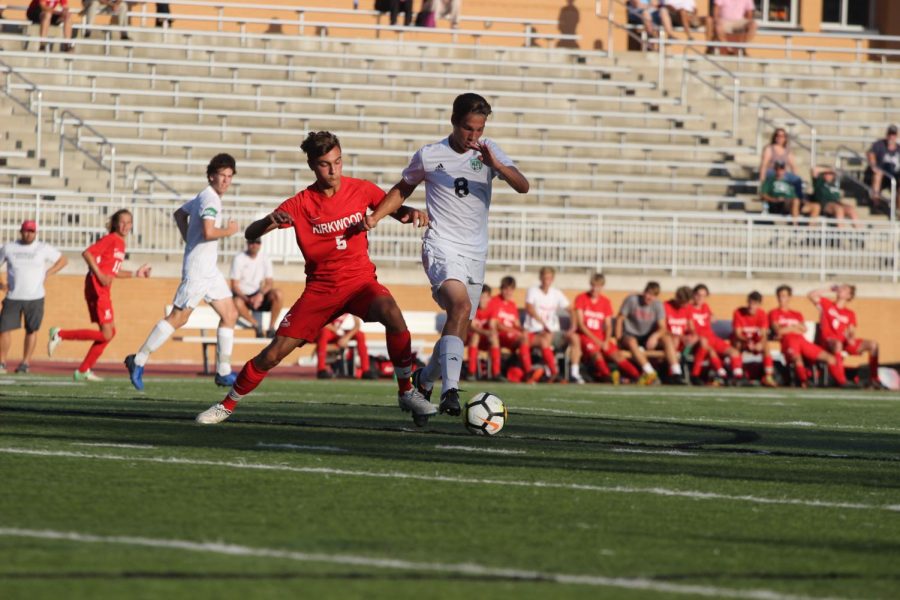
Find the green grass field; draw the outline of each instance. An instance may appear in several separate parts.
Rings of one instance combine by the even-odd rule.
[[[488,439],[468,434],[457,419],[438,417],[420,431],[397,409],[393,383],[268,380],[222,426],[195,426],[193,416],[223,396],[207,379],[154,379],[150,373],[145,394],[135,393],[123,379],[90,385],[46,377],[0,377],[0,598],[458,598],[462,597],[575,598],[897,598],[900,592],[900,397],[891,393],[583,386],[470,385],[469,391],[495,391],[510,408],[510,422],[500,435]]]

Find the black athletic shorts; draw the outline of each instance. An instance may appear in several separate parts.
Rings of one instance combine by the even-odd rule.
[[[28,300],[16,300],[7,298],[3,300],[2,310],[0,313],[0,332],[6,332],[20,328],[23,315],[26,332],[31,333],[39,330],[43,318],[44,310],[44,299]]]

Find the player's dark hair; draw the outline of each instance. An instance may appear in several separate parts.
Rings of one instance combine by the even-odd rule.
[[[856,286],[851,284],[846,284],[849,289],[851,294],[850,299],[855,299],[856,291]]]
[[[319,131],[317,132],[310,132],[300,146],[302,151],[307,155],[307,159],[309,163],[313,163],[336,147],[341,147],[338,137],[333,133],[326,131]]]
[[[692,293],[696,294],[699,291],[705,291],[709,296],[709,289],[705,284],[701,283],[699,283],[693,288]]]
[[[210,177],[218,173],[221,169],[228,168],[232,170],[233,174],[237,174],[236,167],[236,160],[229,154],[225,153],[221,153],[214,156],[210,161],[207,167],[207,176]]]
[[[682,286],[676,289],[675,300],[679,305],[684,305],[690,302],[692,294],[691,288],[687,286]]]
[[[594,273],[591,277],[590,281],[592,285],[593,284],[598,283],[605,284],[605,275],[601,273]]]
[[[488,285],[483,283],[482,294],[486,293],[491,294],[492,292],[492,288]]]
[[[654,295],[658,295],[661,290],[660,284],[655,281],[649,281],[645,287],[644,293],[649,293]]]
[[[476,114],[483,115],[486,119],[492,112],[491,106],[484,97],[474,93],[465,93],[456,97],[453,104],[451,119],[451,123],[457,125],[469,114]]]
[[[511,276],[506,276],[501,279],[500,287],[501,289],[508,288],[516,288],[516,283],[515,279]]]
[[[781,294],[782,291],[786,291],[790,297],[791,295],[792,297],[792,289],[789,285],[784,284],[779,286],[776,289],[776,296]]]
[[[747,295],[747,299],[748,303],[751,302],[762,303],[763,298],[761,294],[757,291],[753,291]]]
[[[779,133],[784,133],[785,137],[784,147],[787,148],[789,144],[789,135],[784,128],[779,127],[775,129],[770,139],[770,144],[775,144],[776,139]]]
[[[120,209],[111,215],[110,219],[107,226],[108,231],[111,233],[115,232],[118,228],[119,222],[124,214],[131,215],[131,212],[127,209]]]

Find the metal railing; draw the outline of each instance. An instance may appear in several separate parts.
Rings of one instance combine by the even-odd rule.
[[[2,89],[5,95],[12,101],[21,107],[36,118],[35,133],[35,157],[38,161],[42,158],[42,138],[43,104],[43,93],[39,86],[29,79],[17,72],[13,67],[3,60],[0,60],[0,66],[4,71],[4,84]],[[21,79],[28,87],[29,97],[27,103],[18,99],[13,92],[12,79],[14,77]]]
[[[68,109],[61,112],[54,124],[55,128],[58,124],[59,140],[58,169],[60,178],[65,176],[65,143],[67,142],[93,162],[100,169],[109,172],[109,197],[112,198],[115,194],[116,164],[116,147],[105,136]],[[90,141],[96,143],[100,150],[96,156],[81,145],[81,129],[88,129],[100,142]],[[69,122],[75,122],[75,136],[70,138],[65,132],[68,115]],[[103,148],[109,148],[109,165],[106,164],[106,154]]]
[[[687,75],[690,75],[732,103],[732,135],[737,135],[740,122],[741,102],[740,104],[741,90],[740,79],[733,72],[694,48],[687,48],[682,57],[681,90],[680,89],[681,106],[687,106],[688,100],[688,94]],[[688,53],[693,52],[724,74],[732,79],[732,95],[719,88],[715,84],[704,79],[701,73],[688,67],[689,60]],[[661,57],[661,62],[665,61]]]
[[[846,171],[843,167],[844,153],[848,154],[859,163],[862,171],[869,166],[867,158],[859,153],[855,150],[845,145],[840,145],[835,152],[835,168],[840,174]],[[890,218],[891,222],[896,222],[897,200],[897,178],[888,173],[882,171],[882,177],[886,177],[890,182]],[[869,187],[862,181],[855,179],[856,183],[865,189],[869,194]],[[880,194],[880,189],[875,192]]]
[[[133,167],[131,178],[132,184],[132,192],[136,194],[141,183],[144,182],[148,184],[149,191],[149,195],[153,196],[153,185],[158,183],[176,198],[182,198],[182,194],[162,179],[154,172],[142,164]],[[144,173],[145,177],[140,177],[140,173]]]

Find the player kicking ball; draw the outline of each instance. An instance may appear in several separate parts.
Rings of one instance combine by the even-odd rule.
[[[342,314],[350,313],[368,322],[376,321],[385,325],[387,348],[398,383],[398,402],[401,409],[412,413],[415,424],[422,425],[438,410],[411,385],[412,361],[411,338],[401,311],[388,289],[377,281],[374,266],[368,255],[368,239],[362,223],[368,209],[378,209],[386,195],[372,182],[342,176],[342,154],[339,140],[333,133],[311,132],[301,146],[317,181],[285,201],[273,212],[250,225],[245,232],[246,239],[259,238],[275,229],[293,227],[298,245],[305,259],[307,280],[304,291],[281,322],[271,343],[244,366],[224,400],[196,416],[196,422],[203,424],[219,424],[231,415],[239,401],[257,387],[271,370],[295,349],[317,339],[320,330]],[[427,226],[427,216],[409,207],[399,207],[392,215],[400,221]]]
[[[416,388],[426,398],[430,398],[434,380],[443,379],[440,412],[455,416],[460,414],[459,383],[469,322],[475,317],[483,287],[488,245],[488,219],[493,179],[499,176],[519,194],[527,193],[530,183],[494,141],[482,137],[491,108],[485,98],[473,93],[464,93],[454,100],[451,119],[452,131],[447,138],[418,150],[402,173],[402,179],[391,189],[382,205],[366,218],[366,228],[374,228],[381,219],[397,210],[421,182],[425,182],[429,226],[423,242],[423,265],[432,287],[432,294],[439,306],[447,312],[447,320],[427,366],[416,373]]]

